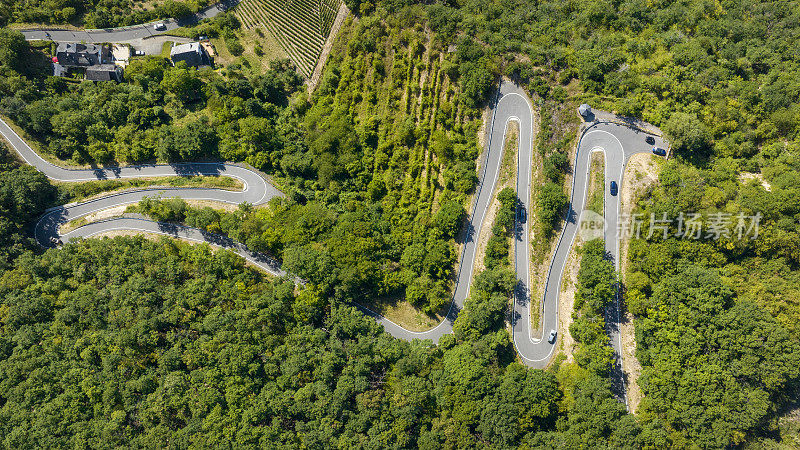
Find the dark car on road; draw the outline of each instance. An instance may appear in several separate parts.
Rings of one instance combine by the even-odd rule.
[[[517,212],[517,218],[518,222],[523,223],[527,222],[526,221],[526,211],[524,207],[520,206],[519,205]]]
[[[612,196],[616,196],[618,192],[618,187],[616,181],[611,181],[610,184],[610,192]]]
[[[655,144],[655,140],[653,136],[647,136],[645,140],[648,145],[653,145]]]
[[[666,156],[666,150],[662,148],[657,147],[653,147],[652,152],[654,154],[660,156]]]

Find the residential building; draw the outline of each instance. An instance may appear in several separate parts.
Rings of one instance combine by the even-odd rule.
[[[210,65],[210,60],[206,52],[199,42],[192,42],[173,46],[170,52],[170,57],[174,65],[182,61],[189,66],[196,67],[204,65]]]
[[[98,44],[89,44],[73,42],[59,42],[56,49],[56,55],[52,58],[53,66],[53,76],[65,77],[71,69],[87,69],[87,79],[99,80],[103,79],[121,81],[121,72],[108,73],[102,74],[109,71],[105,69],[102,70],[94,69],[90,79],[88,75],[90,68],[101,66],[101,67],[111,65],[113,68],[113,60],[110,47]]]
[[[115,64],[104,64],[100,65],[96,65],[87,67],[85,75],[85,80],[96,81],[115,81],[119,82],[122,81],[122,77],[123,69]]]
[[[54,62],[64,67],[70,68],[75,67],[84,67],[94,65],[109,63],[111,58],[109,48],[102,45],[94,44],[88,44],[69,42],[59,42],[57,48]]]

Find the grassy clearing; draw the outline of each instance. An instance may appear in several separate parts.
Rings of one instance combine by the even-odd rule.
[[[161,56],[165,58],[169,58],[173,44],[172,42],[165,42],[162,44],[161,55]]]
[[[599,214],[604,214],[604,187],[605,183],[604,172],[604,157],[602,153],[598,152],[594,152],[591,157],[590,174],[589,190],[587,198],[586,209],[593,211]]]
[[[519,144],[518,145],[519,135],[519,122],[515,121],[508,122],[504,147],[504,151],[501,163],[500,172],[498,178],[498,185],[506,186],[509,180],[516,179],[516,162]]]
[[[70,221],[60,226],[58,232],[62,235],[69,232],[74,230],[89,223],[88,219],[85,217],[80,217],[80,218]]]
[[[434,327],[444,319],[444,315],[449,307],[449,303],[443,312],[433,317],[414,307],[400,295],[400,296],[389,298],[380,298],[370,302],[361,302],[362,306],[366,307],[373,311],[377,312],[394,323],[398,324],[409,330],[419,332],[425,331]]]
[[[252,29],[243,28],[237,31],[236,35],[244,50],[238,60],[244,66],[250,69],[253,74],[258,74],[262,73],[269,68],[269,63],[274,60],[290,58],[272,34],[263,27],[260,26]],[[228,52],[228,64],[236,58]]]
[[[58,187],[64,201],[82,201],[126,189],[149,187],[181,187],[204,188],[217,188],[229,190],[243,190],[243,184],[235,178],[210,176],[192,176],[190,177],[162,177],[106,180],[102,180],[79,183],[55,183]]]
[[[236,57],[232,55],[227,46],[223,38],[211,38],[210,41],[214,48],[216,53],[214,60],[215,64],[220,65],[226,66],[232,63],[236,58]]]

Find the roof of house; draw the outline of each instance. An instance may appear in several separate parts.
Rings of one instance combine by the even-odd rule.
[[[173,62],[185,61],[187,65],[194,66],[198,66],[208,64],[208,59],[202,47],[199,42],[193,42],[174,46],[173,46],[170,52],[170,56]]]
[[[57,63],[53,63],[53,75],[58,77],[62,77],[67,75],[67,69],[61,65]]]
[[[579,106],[578,110],[580,115],[584,116],[591,112],[591,107],[587,104],[584,103]]]
[[[63,66],[87,66],[101,64],[103,58],[104,50],[103,46],[95,44],[88,44],[69,42],[60,42],[57,47],[56,54],[57,62]]]
[[[97,81],[120,81],[120,77],[122,69],[113,64],[105,64],[101,65],[95,65],[87,68],[85,76],[86,80]]]

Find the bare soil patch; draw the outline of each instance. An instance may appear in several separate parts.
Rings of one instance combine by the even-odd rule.
[[[741,183],[746,184],[754,180],[758,182],[763,186],[766,191],[771,191],[771,184],[764,179],[763,174],[759,173],[741,172],[738,178]]]
[[[566,358],[565,361],[569,363],[574,362],[574,353],[577,348],[577,343],[569,332],[569,328],[573,321],[572,313],[574,309],[574,303],[581,258],[579,254],[576,250],[581,243],[579,237],[565,265],[563,275],[558,303],[559,315],[558,333],[560,342],[559,347],[559,352],[563,352]]]
[[[652,155],[640,153],[632,156],[626,168],[621,188],[621,214],[630,215],[637,199],[641,197],[649,188],[657,182],[663,160]],[[631,413],[635,413],[643,397],[642,393],[637,381],[641,373],[642,368],[635,356],[636,345],[634,319],[631,313],[626,312],[620,325],[620,331],[623,359],[622,369],[627,380],[626,385],[626,393]],[[629,265],[628,257],[629,243],[629,238],[622,238],[620,244],[621,277],[624,285]]]
[[[59,229],[59,233],[63,234],[87,224],[115,217],[119,217],[123,215],[129,205],[121,205],[109,208],[94,212],[63,224]]]
[[[225,202],[216,201],[208,200],[186,200],[187,204],[192,207],[199,208],[208,207],[219,210],[223,210],[227,212],[231,212],[238,209],[238,205],[233,204]]]

